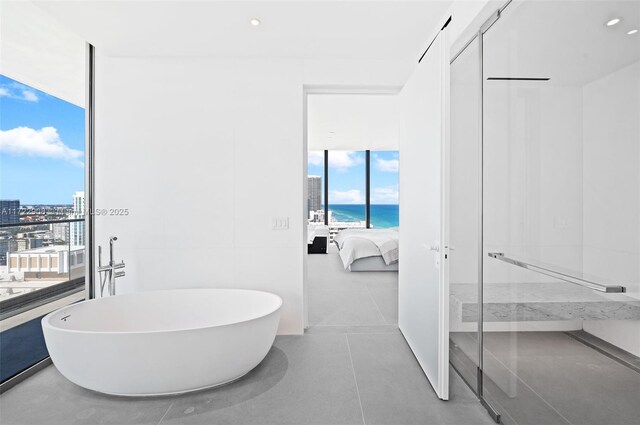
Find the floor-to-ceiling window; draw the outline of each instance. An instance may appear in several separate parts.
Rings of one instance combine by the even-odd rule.
[[[398,227],[399,223],[399,151],[371,151],[370,156],[370,227],[375,228],[389,228]]]
[[[0,268],[0,302],[49,288],[60,283],[84,277],[84,222],[84,210],[84,109],[80,107],[3,75],[0,75],[0,165],[0,178],[2,182],[0,189]]]
[[[331,150],[329,151],[308,151],[307,201],[308,221],[312,223],[325,223],[325,219],[333,234],[342,229],[353,228],[388,228],[399,227],[398,183],[399,169],[399,151],[351,151]],[[325,193],[328,193],[328,204],[325,203]]]
[[[0,368],[0,381],[4,382],[48,356],[44,343],[39,317],[66,303],[74,302],[84,298],[85,252],[85,95],[85,43],[32,4],[16,2],[2,3],[0,44],[3,61],[0,71]]]
[[[330,228],[337,230],[345,228],[366,228],[366,222],[366,167],[364,151],[350,151],[330,150],[328,154],[328,170],[329,174],[328,183],[329,224]]]

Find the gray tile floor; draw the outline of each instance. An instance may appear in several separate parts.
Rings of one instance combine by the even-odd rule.
[[[69,382],[52,365],[0,396],[0,421],[3,425],[16,424],[257,424],[390,424],[493,424],[469,389],[454,372],[451,376],[451,401],[444,402],[437,399],[400,333],[396,332],[376,333],[315,334],[277,337],[274,346],[262,363],[240,381],[219,388],[175,397],[134,399],[106,396],[83,389]]]
[[[330,246],[328,254],[316,254],[308,256],[309,323],[311,329],[328,326],[372,326],[397,325],[398,309],[398,272],[351,272],[345,271],[335,246]]]
[[[484,338],[485,389],[501,414],[505,415],[505,423],[532,424],[569,424],[592,425],[609,424],[628,425],[640,423],[640,373],[583,344],[563,332],[486,332]],[[477,344],[474,334],[468,333],[452,334],[452,341],[465,352],[474,354]]]
[[[397,327],[397,311],[392,307],[397,301],[397,274],[386,274],[370,280],[364,273],[352,279],[342,276],[342,284],[354,287],[342,288],[338,280],[317,281],[312,285],[311,304],[316,307],[315,324],[304,336],[279,336],[264,361],[246,376],[231,384],[218,388],[180,396],[142,399],[135,399],[107,396],[80,388],[63,378],[54,366],[50,366],[0,396],[0,421],[1,425],[20,424],[235,424],[243,425],[262,424],[322,425],[357,424],[421,425],[436,424],[469,425],[494,424],[472,392],[455,373],[451,373],[451,398],[448,402],[439,401]],[[353,312],[350,302],[365,304],[369,306]],[[351,291],[359,291],[366,301],[354,299]]]

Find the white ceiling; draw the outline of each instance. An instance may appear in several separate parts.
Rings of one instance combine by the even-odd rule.
[[[502,17],[486,32],[483,40],[484,70],[485,77],[550,77],[549,83],[536,83],[543,84],[580,86],[640,60],[640,33],[631,36],[625,33],[631,29],[640,29],[640,0],[576,1],[554,1],[541,1],[513,2],[505,9]],[[623,21],[612,27],[604,26],[605,22],[615,17],[621,17]],[[493,84],[507,84],[504,82],[489,82]]]
[[[0,73],[22,83],[84,108],[85,102],[85,41],[39,8],[28,2],[0,1]]]
[[[308,122],[307,126],[308,144],[308,150],[399,150],[399,104],[397,95],[319,95],[308,96],[307,110]]]
[[[301,1],[292,1],[90,1],[35,1],[36,4],[107,54],[117,56],[198,56],[330,59],[415,59],[442,20],[452,0],[406,1]],[[250,26],[251,17],[258,17],[262,23],[259,27]]]

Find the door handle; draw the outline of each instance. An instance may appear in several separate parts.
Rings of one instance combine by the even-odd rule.
[[[422,244],[423,246],[431,251],[440,252],[440,247],[439,243],[435,243],[434,245]]]

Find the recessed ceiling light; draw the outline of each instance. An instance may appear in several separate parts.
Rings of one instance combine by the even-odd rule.
[[[606,26],[613,26],[619,23],[622,20],[619,18],[615,18],[606,22]]]
[[[250,21],[250,22],[252,26],[256,26],[256,27],[260,25],[261,23],[261,21],[260,20],[256,18],[252,18]]]
[[[638,33],[638,29],[634,29],[627,32],[628,35],[632,35]]]

